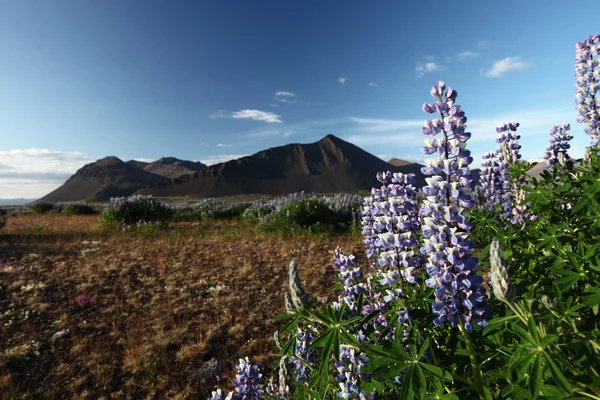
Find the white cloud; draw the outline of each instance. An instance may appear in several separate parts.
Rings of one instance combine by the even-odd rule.
[[[482,48],[486,48],[490,45],[489,44],[487,41],[483,40],[477,43],[477,47]]]
[[[478,58],[480,55],[480,53],[469,50],[455,54],[454,59],[456,59],[460,61],[468,60]]]
[[[243,110],[232,113],[232,118],[237,119],[250,119],[258,121],[263,121],[269,123],[282,123],[281,116],[271,112],[267,112],[258,110],[246,109],[248,110]]]
[[[372,82],[371,82],[367,84],[369,85],[367,86],[372,87],[379,87],[379,84]]]
[[[491,69],[490,69],[483,74],[488,77],[492,77],[496,78],[501,77],[506,73],[511,71],[522,70],[529,68],[531,64],[521,61],[521,57],[507,57],[499,61],[495,62]]]
[[[296,103],[296,94],[291,92],[285,91],[279,91],[275,93],[275,95],[274,99],[279,102],[283,103],[287,103],[291,104]]]
[[[199,161],[208,166],[225,162],[244,157],[248,156],[246,155],[215,155],[199,160]]]
[[[550,127],[548,121],[570,121],[574,119],[572,111],[556,110],[533,110],[526,112],[505,113],[501,116],[491,116],[487,118],[477,118],[469,119],[467,123],[467,130],[473,133],[470,143],[483,142],[493,142],[497,136],[496,127],[500,124],[512,120],[520,122],[519,134],[524,138],[539,135],[547,135]],[[424,120],[410,120],[378,119],[354,117],[348,119],[354,125],[343,130],[349,133],[343,138],[357,145],[383,145],[396,142],[413,142],[419,137]],[[421,145],[421,139],[417,141]]]
[[[224,144],[220,143],[215,146],[219,147],[232,147],[232,144]]]
[[[227,111],[223,110],[220,110],[214,113],[209,116],[212,119],[217,119],[226,118],[230,115],[229,114]]]
[[[345,85],[345,84],[347,80],[347,78],[342,76],[338,78],[338,82],[343,85]]]
[[[418,62],[415,68],[415,73],[416,71],[419,78],[424,76],[425,73],[437,72],[441,72],[446,70],[446,67],[442,65],[436,63],[432,61],[431,61],[423,63],[424,62]]]
[[[356,130],[361,132],[376,133],[387,133],[402,130],[411,130],[420,129],[423,125],[423,120],[403,120],[381,119],[350,117],[349,121],[357,125]]]
[[[278,91],[275,95],[275,96],[284,97],[296,97],[296,94],[292,93],[293,92],[283,91]]]
[[[95,161],[80,152],[67,152],[44,149],[30,148],[32,149],[16,149],[0,151],[0,157],[2,164],[0,171],[0,198],[39,198],[49,193],[61,185],[74,173],[85,164]]]

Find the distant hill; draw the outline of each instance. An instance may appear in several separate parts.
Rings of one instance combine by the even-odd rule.
[[[80,169],[61,186],[40,200],[54,202],[61,201],[104,200],[114,197],[131,195],[143,187],[149,185],[169,181],[166,177],[146,171],[123,161],[116,157],[110,156],[86,165]]]
[[[0,199],[0,206],[18,206],[27,204],[35,201],[38,199],[36,199],[15,198],[11,199]]]
[[[389,160],[388,163],[395,166],[400,167],[413,164],[415,163],[408,161],[396,158],[393,158]]]
[[[268,149],[246,157],[214,165],[190,175],[179,178],[169,182],[162,182],[142,189],[137,193],[165,196],[217,197],[244,194],[258,194],[279,195],[302,191],[320,193],[332,193],[339,192],[354,193],[360,190],[368,190],[377,185],[376,173],[380,171],[415,172],[422,180],[421,165],[413,164],[401,167],[396,167],[361,149],[333,135],[328,135],[317,142],[308,144],[295,143]]]
[[[173,179],[205,169],[207,166],[200,162],[195,162],[182,160],[172,157],[165,157],[151,163],[146,164],[143,168],[146,171],[172,179]]]

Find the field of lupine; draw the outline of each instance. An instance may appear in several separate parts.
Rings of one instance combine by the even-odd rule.
[[[285,198],[248,202],[212,200],[174,206],[149,197],[114,199],[107,205],[34,205],[31,215],[10,216],[2,232],[0,389],[5,397],[274,399],[600,399],[600,73],[600,38],[597,34],[576,45],[576,99],[579,120],[592,141],[583,160],[576,164],[569,158],[570,125],[551,125],[545,161],[547,168],[538,179],[526,174],[534,165],[521,160],[517,121],[498,125],[497,148],[482,159],[481,187],[473,191],[466,114],[457,103],[458,92],[441,81],[430,90],[435,102],[423,104],[423,111],[434,116],[423,126],[426,186],[416,189],[413,176],[383,171],[376,175],[381,184],[366,197],[348,196],[322,197],[297,193]]]

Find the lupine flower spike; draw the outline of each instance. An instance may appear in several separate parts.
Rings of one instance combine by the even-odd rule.
[[[555,124],[550,131],[550,139],[544,157],[547,167],[552,167],[557,164],[569,167],[573,165],[573,162],[570,158],[567,151],[570,147],[569,141],[574,138],[568,131],[571,129],[570,124],[566,123],[561,126]]]
[[[472,133],[465,131],[467,118],[460,106],[455,104],[457,92],[440,81],[432,88],[431,93],[437,100],[432,104],[424,104],[423,109],[430,114],[437,113],[439,118],[425,121],[422,132],[425,136],[433,137],[441,133],[443,137],[425,140],[426,146],[421,150],[426,154],[438,154],[435,158],[427,160],[422,172],[432,177],[426,178],[427,185],[423,190],[427,196],[422,207],[424,245],[420,250],[427,258],[426,270],[430,277],[426,282],[427,286],[435,289],[435,301],[433,305],[433,312],[436,316],[433,324],[440,326],[448,320],[453,328],[461,324],[469,333],[473,328],[473,323],[484,329],[487,325],[485,319],[489,314],[489,310],[485,308],[485,289],[482,285],[482,277],[477,274],[477,259],[471,256],[475,245],[468,237],[473,225],[466,218],[466,211],[474,206],[474,200],[465,192],[472,184],[469,167],[473,160],[465,145]]]
[[[576,61],[575,59],[576,72],[575,77],[577,81],[576,86],[576,103],[579,114],[578,122],[585,124],[585,131],[591,138],[591,142],[592,146],[597,146],[600,140],[600,61],[597,56],[600,56],[600,35],[593,35],[584,41],[576,43]]]

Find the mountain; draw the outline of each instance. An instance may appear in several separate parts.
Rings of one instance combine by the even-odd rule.
[[[182,160],[172,157],[165,157],[151,163],[146,164],[143,168],[146,171],[172,179],[173,179],[205,169],[207,166],[200,162],[195,162]]]
[[[317,142],[308,144],[295,143],[268,149],[246,157],[210,166],[192,174],[167,182],[163,182],[141,189],[137,193],[159,196],[221,197],[242,194],[257,194],[280,195],[303,191],[319,193],[334,193],[339,192],[354,193],[360,190],[369,190],[378,184],[376,177],[376,172],[389,170],[395,172],[415,172],[421,179],[420,164],[412,164],[400,167],[396,167],[361,149],[333,135],[328,135]]]
[[[147,162],[135,160],[128,160],[130,161],[126,161],[126,163],[137,168],[143,169],[149,165],[150,163],[151,162]]]
[[[389,160],[388,163],[395,166],[400,167],[412,164],[414,163],[412,162],[396,158],[393,158]]]
[[[167,181],[168,178],[146,171],[123,161],[116,157],[110,156],[86,165],[80,169],[61,186],[40,200],[53,202],[62,201],[99,200],[105,200],[114,197],[131,195],[143,187],[149,185]]]

